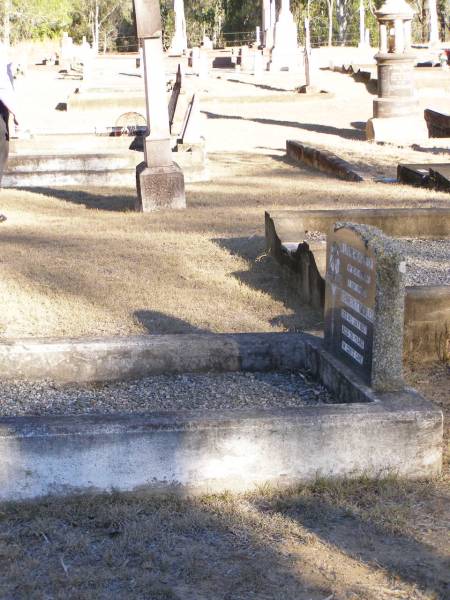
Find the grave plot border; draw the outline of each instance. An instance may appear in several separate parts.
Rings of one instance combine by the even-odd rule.
[[[429,238],[450,237],[450,209],[368,209],[346,210],[304,211],[277,211],[265,214],[266,238],[267,250],[282,267],[282,273],[286,283],[298,293],[301,300],[320,310],[324,309],[325,293],[326,246],[324,242],[316,241],[304,242],[303,232],[310,231],[326,232],[337,221],[352,221],[377,227],[388,235],[395,237],[416,237]],[[405,312],[404,356],[406,360],[434,361],[438,358],[443,340],[450,325],[450,286],[406,286]]]
[[[59,496],[90,492],[137,491],[188,494],[252,490],[260,484],[287,486],[314,479],[318,476],[335,477],[380,476],[394,473],[407,478],[428,478],[438,475],[441,471],[443,423],[443,413],[410,388],[394,393],[376,393],[362,384],[351,371],[323,349],[321,340],[305,334],[292,334],[295,338],[295,360],[297,367],[307,369],[327,386],[340,403],[279,410],[247,410],[158,412],[145,415],[109,415],[0,418],[0,501],[32,499],[48,495]],[[186,348],[178,335],[179,355]]]

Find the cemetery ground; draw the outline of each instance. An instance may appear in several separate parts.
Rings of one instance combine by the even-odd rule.
[[[3,190],[0,195],[2,215],[0,246],[2,259],[0,334],[3,340],[15,337],[65,337],[189,332],[322,331],[322,315],[299,302],[282,281],[278,265],[264,253],[264,211],[284,208],[449,207],[449,194],[375,182],[345,183],[285,160],[285,139],[297,139],[325,147],[357,165],[371,177],[393,177],[398,161],[448,160],[448,148],[441,148],[439,143],[414,150],[368,145],[361,138],[361,125],[371,114],[372,98],[363,85],[337,73],[321,72],[323,86],[334,94],[328,98],[306,98],[294,103],[276,78],[256,86],[249,77],[237,77],[245,83],[213,78],[203,101],[212,181],[187,185],[188,210],[140,215],[133,212],[134,189]],[[224,494],[188,500],[125,494],[6,504],[0,505],[0,598],[132,598],[186,600],[290,599],[301,600],[372,600],[400,598],[407,600],[443,600],[449,596],[449,545],[450,499],[449,458],[450,366],[437,362],[427,365],[406,365],[407,381],[444,410],[446,420],[444,472],[439,479],[429,482],[407,482],[395,477],[373,481],[321,481],[286,491],[264,488],[247,495]],[[51,125],[51,115],[42,113],[42,121]],[[44,90],[54,101],[55,90]]]

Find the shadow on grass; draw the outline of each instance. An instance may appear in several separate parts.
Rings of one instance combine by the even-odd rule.
[[[93,193],[76,189],[51,188],[43,187],[21,187],[17,189],[38,194],[41,194],[51,198],[55,198],[91,209],[118,212],[123,212],[134,211],[135,199],[135,195],[115,194],[108,195],[100,193]]]
[[[237,79],[228,79],[229,82],[236,83],[244,85],[246,85],[265,90],[280,92],[285,92],[286,94],[293,93],[293,90],[289,90],[285,88],[277,87],[265,84],[260,84],[253,82],[242,81]]]
[[[406,598],[413,600],[428,598],[448,598],[448,564],[439,552],[407,535],[392,533],[389,527],[357,515],[358,500],[369,511],[396,498],[400,506],[406,505],[412,484],[388,490],[382,480],[370,483],[358,481],[333,484],[321,483],[300,487],[288,493],[259,491],[245,498],[228,494],[183,500],[177,497],[120,494],[44,500],[34,503],[1,505],[0,538],[2,562],[1,598],[28,598],[37,584],[43,596],[75,598],[147,598],[155,600],[297,600]]]
[[[158,311],[145,310],[134,311],[133,315],[134,319],[146,329],[149,334],[167,334],[190,333],[208,333],[208,330],[199,328],[190,324],[189,322],[166,314]]]
[[[266,125],[271,125],[282,126],[306,130],[323,134],[339,136],[345,139],[354,140],[360,140],[365,141],[366,137],[364,132],[358,129],[340,128],[328,125],[309,123],[302,123],[294,121],[288,121],[263,118],[248,118],[237,115],[226,115],[205,111],[201,111],[210,119],[241,120],[254,122]]]
[[[290,519],[314,534],[326,543],[356,561],[385,570],[395,582],[399,580],[416,586],[431,595],[426,597],[440,599],[449,598],[450,588],[450,559],[445,547],[445,524],[441,525],[443,547],[442,552],[402,532],[404,522],[412,518],[407,516],[413,501],[411,497],[422,486],[420,498],[415,501],[428,505],[423,511],[423,517],[428,516],[431,508],[438,523],[440,502],[444,503],[450,499],[435,497],[424,486],[434,487],[433,483],[402,481],[393,477],[379,480],[360,479],[355,481],[333,482],[319,481],[312,485],[312,494],[279,495],[269,510],[273,514]],[[267,504],[264,500],[260,505],[263,511]],[[325,497],[330,495],[334,497],[332,503]]]
[[[220,247],[227,250],[231,255],[236,255],[246,260],[249,270],[232,272],[232,275],[243,284],[255,290],[263,292],[275,300],[281,302],[293,312],[288,315],[281,315],[270,320],[270,325],[284,328],[288,331],[305,331],[317,333],[323,329],[323,315],[318,311],[307,305],[300,302],[298,297],[295,293],[283,279],[280,265],[270,256],[266,255],[265,244],[265,238],[261,236],[252,236],[250,237],[220,238],[211,240]]]

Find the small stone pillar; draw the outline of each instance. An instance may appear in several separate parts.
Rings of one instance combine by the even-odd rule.
[[[380,42],[379,52],[374,56],[377,62],[378,82],[378,98],[374,100],[373,113],[373,118],[368,121],[366,131],[368,140],[405,144],[417,142],[428,137],[426,124],[420,112],[419,103],[415,90],[413,70],[416,56],[411,52],[411,22],[415,12],[405,0],[387,0],[376,13],[379,24]]]
[[[304,62],[305,80],[305,84],[299,88],[299,93],[317,93],[318,89],[312,84],[312,79],[311,74],[312,68],[311,53],[310,30],[310,23],[309,18],[305,18],[304,23],[305,42],[304,53]]]
[[[187,51],[187,40],[186,25],[184,5],[184,0],[174,0],[175,24],[175,32],[171,42],[171,45],[169,51],[169,55],[174,56],[181,56]]]
[[[60,58],[59,63],[62,70],[70,70],[73,58],[74,53],[73,46],[73,39],[68,34],[68,32],[63,32],[60,45]]]
[[[183,172],[172,159],[172,149],[166,91],[166,82],[164,65],[159,0],[134,0],[135,4],[136,20],[138,37],[142,40],[147,118],[149,133],[144,141],[144,162],[138,165],[136,169],[137,190],[138,194],[136,209],[145,212],[168,208],[186,208],[184,177]]]
[[[294,70],[297,66],[298,39],[297,26],[294,20],[293,14],[290,10],[290,0],[281,0],[281,7],[278,19],[275,28],[275,33],[274,46],[271,53],[271,60],[269,68],[272,71]]]

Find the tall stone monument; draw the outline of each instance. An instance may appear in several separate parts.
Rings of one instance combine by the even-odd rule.
[[[183,172],[172,159],[171,140],[167,100],[159,0],[134,0],[136,19],[137,34],[143,45],[143,55],[147,119],[149,133],[144,142],[144,162],[137,166],[136,171],[137,188],[138,196],[136,209],[144,212],[167,208],[186,208],[184,179]]]
[[[263,0],[262,28],[263,36],[263,46],[269,50],[271,50],[273,46],[274,42],[274,31],[276,19],[276,9],[275,0]]]
[[[415,12],[405,0],[387,0],[375,13],[379,23],[379,31],[380,43],[379,52],[374,56],[377,62],[378,82],[378,97],[373,104],[373,118],[368,121],[366,129],[367,139],[376,141],[406,144],[420,141],[428,137],[426,124],[420,110],[419,103],[415,90],[413,68],[414,70],[415,56],[411,50],[411,22]]]
[[[290,10],[290,0],[281,0],[281,7],[275,29],[274,44],[271,54],[271,59],[269,67],[271,71],[293,70],[297,67],[298,37],[297,26],[294,20],[293,14]]]
[[[346,365],[369,386],[376,390],[385,392],[403,389],[404,385],[402,374],[405,285],[406,264],[403,256],[399,253],[396,241],[384,235],[382,231],[370,226],[350,223],[336,223],[327,237],[327,256],[325,318],[325,347],[337,358]]]
[[[169,53],[172,56],[180,56],[184,54],[188,48],[187,43],[186,23],[184,5],[184,0],[174,0],[175,26],[175,32],[171,42]]]

